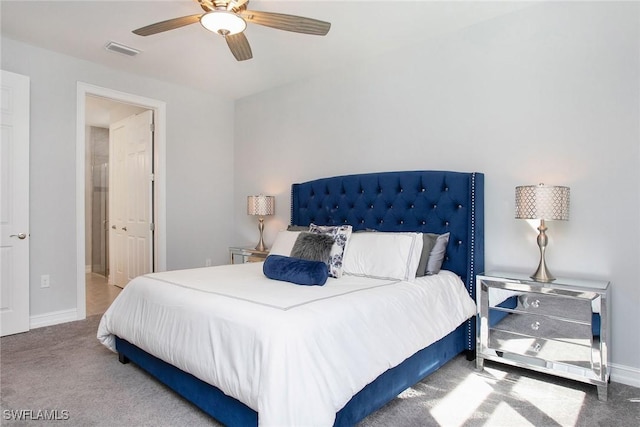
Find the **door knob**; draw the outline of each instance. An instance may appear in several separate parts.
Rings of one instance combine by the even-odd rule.
[[[28,236],[24,233],[20,233],[16,234],[13,234],[8,237],[17,237],[22,240],[26,238]]]
[[[127,231],[127,227],[125,226],[126,227],[122,227],[123,232],[124,231]]]

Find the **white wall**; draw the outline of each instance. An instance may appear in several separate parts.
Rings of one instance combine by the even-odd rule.
[[[290,183],[339,174],[396,170],[427,169],[478,171],[486,173],[486,269],[511,269],[532,274],[538,263],[536,232],[524,221],[514,219],[514,189],[516,185],[544,183],[571,186],[571,218],[569,222],[549,222],[547,263],[553,274],[612,280],[612,362],[620,368],[629,368],[640,382],[640,338],[637,311],[640,304],[640,142],[639,109],[640,44],[639,3],[554,3],[538,5],[467,29],[440,39],[414,46],[350,68],[239,100],[236,104],[236,120],[235,155],[235,203],[238,240],[249,244],[258,238],[254,220],[245,214],[246,195],[262,192],[276,196],[276,217],[266,220],[266,241],[271,244],[275,231],[289,222]]]
[[[232,201],[233,145],[233,101],[198,92],[191,89],[109,69],[92,63],[31,46],[5,37],[2,41],[2,69],[29,76],[31,80],[30,171],[30,280],[31,316],[44,315],[76,308],[76,123],[77,81],[166,102],[167,107],[166,140],[166,179],[167,267],[171,269],[203,266],[209,257],[215,264],[227,263],[228,247],[232,242],[232,231],[229,226],[233,217]],[[40,289],[39,282],[41,274],[50,274],[51,288]]]

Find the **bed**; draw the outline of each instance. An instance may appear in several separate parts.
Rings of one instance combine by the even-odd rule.
[[[325,286],[295,286],[294,296],[283,290],[289,283],[265,278],[266,265],[255,263],[159,273],[138,277],[125,288],[100,321],[98,339],[118,354],[121,362],[132,361],[223,424],[233,426],[264,425],[354,425],[460,353],[472,355],[475,347],[474,275],[483,271],[484,176],[480,173],[437,171],[401,171],[339,176],[292,185],[291,224],[302,227],[350,227],[353,244],[391,237],[412,242],[410,252],[415,262],[419,240],[415,233],[447,234],[446,252],[438,275],[410,279],[358,273],[354,260],[358,252],[346,245],[343,277],[328,279]],[[436,315],[437,310],[405,302],[422,298],[470,300],[471,304],[453,316]],[[454,326],[440,326],[440,318],[455,317]],[[177,311],[190,312],[188,319],[174,316]],[[359,317],[340,318],[342,313],[357,312]],[[464,295],[454,294],[458,282]],[[427,290],[439,292],[437,297],[426,295]],[[320,326],[311,317],[319,315],[322,322]],[[246,365],[238,366],[236,360],[247,359]]]

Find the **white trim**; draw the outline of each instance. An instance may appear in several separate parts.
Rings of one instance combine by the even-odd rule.
[[[614,364],[610,364],[610,375],[611,381],[635,387],[640,388],[640,369],[628,366]]]
[[[76,309],[68,309],[70,310],[65,310],[37,315],[30,316],[30,329],[34,329],[42,327],[55,325],[72,321],[78,320],[78,315]]]
[[[76,162],[76,217],[77,277],[77,298],[75,316],[72,320],[80,320],[86,318],[85,241],[85,110],[85,99],[88,94],[154,110],[155,131],[154,135],[155,209],[155,271],[166,271],[166,175],[165,171],[166,159],[166,102],[97,86],[77,81]]]

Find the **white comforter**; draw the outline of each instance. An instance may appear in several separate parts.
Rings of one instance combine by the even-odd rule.
[[[443,337],[475,313],[475,305],[457,276],[447,271],[411,283],[346,276],[339,279],[329,278],[325,286],[303,286],[267,279],[262,272],[262,262],[148,274],[135,279],[123,290],[101,319],[97,337],[104,345],[115,351],[115,335],[120,337],[163,360],[215,386],[258,412],[260,426],[332,426],[336,414],[356,393],[386,370],[399,364],[409,356]]]

